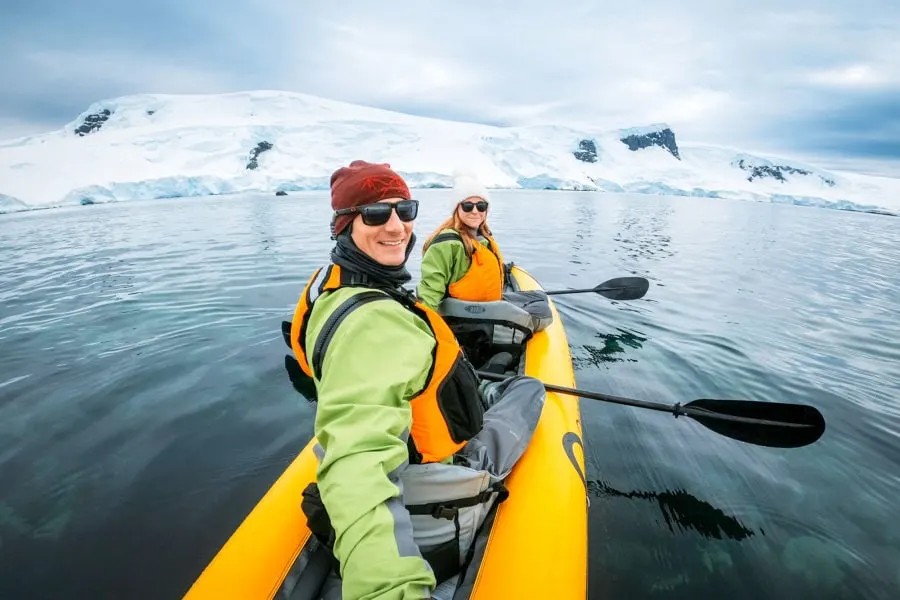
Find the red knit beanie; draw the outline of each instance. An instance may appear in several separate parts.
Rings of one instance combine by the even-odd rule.
[[[333,173],[330,183],[332,200],[331,205],[334,211],[373,203],[390,198],[410,199],[411,195],[405,182],[387,163],[376,164],[356,159],[349,166],[340,168]],[[333,220],[333,235],[336,236],[349,226],[355,217],[355,214],[339,215]]]

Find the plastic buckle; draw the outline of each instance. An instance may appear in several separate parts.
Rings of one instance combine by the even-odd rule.
[[[455,518],[458,513],[458,509],[454,507],[451,507],[443,505],[438,505],[432,512],[432,517],[437,518],[451,520]]]

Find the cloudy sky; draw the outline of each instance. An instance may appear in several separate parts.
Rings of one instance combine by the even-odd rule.
[[[0,15],[0,139],[59,128],[97,100],[134,93],[210,93],[256,89],[284,89],[423,115],[504,125],[552,123],[614,128],[668,122],[681,141],[709,142],[754,151],[766,151],[869,171],[900,173],[900,1],[728,0],[632,0],[624,2],[504,0],[303,1],[171,0],[135,3],[120,0],[1,0]]]

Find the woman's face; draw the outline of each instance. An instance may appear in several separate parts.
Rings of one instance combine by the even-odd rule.
[[[469,227],[477,230],[484,222],[486,218],[488,203],[479,197],[469,197],[457,205],[457,213],[461,221]],[[472,208],[468,212],[463,208]],[[479,211],[479,208],[483,208],[483,211]]]
[[[389,219],[382,225],[369,226],[364,223],[361,215],[357,215],[352,224],[351,237],[358,248],[380,264],[387,266],[400,266],[406,261],[406,252],[413,229],[414,219],[406,222],[400,220],[396,210],[391,210]],[[378,202],[393,204],[402,200],[401,198],[389,198]]]

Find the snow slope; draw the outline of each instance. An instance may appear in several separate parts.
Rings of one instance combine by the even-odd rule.
[[[713,146],[677,144],[674,133],[665,123],[612,131],[578,130],[563,126],[501,127],[426,118],[286,92],[254,91],[219,95],[135,95],[97,102],[59,131],[0,142],[0,212],[73,204],[252,191],[326,189],[333,169],[357,158],[391,163],[415,187],[445,187],[451,184],[453,171],[461,166],[477,173],[490,188],[571,189],[719,197],[900,213],[900,180],[824,170],[792,161]]]

